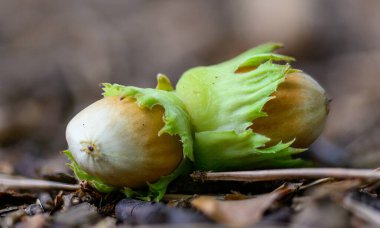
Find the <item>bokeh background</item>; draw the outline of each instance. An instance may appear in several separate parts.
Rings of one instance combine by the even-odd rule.
[[[276,41],[284,43],[286,47],[280,52],[297,58],[296,67],[307,72],[317,79],[332,99],[330,114],[323,137],[313,146],[308,156],[324,165],[359,167],[376,167],[380,165],[380,0],[359,1],[355,0],[196,0],[125,0],[58,1],[44,0],[0,1],[0,172],[30,176],[39,176],[45,173],[64,171],[66,159],[59,152],[66,148],[65,135],[65,125],[79,111],[101,97],[100,83],[109,82],[146,87],[155,86],[156,73],[166,73],[175,83],[183,72],[190,67],[218,63],[263,42]]]

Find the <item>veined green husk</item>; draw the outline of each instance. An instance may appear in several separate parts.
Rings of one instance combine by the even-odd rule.
[[[286,62],[294,60],[290,57],[272,53],[272,51],[282,46],[276,43],[267,43],[247,51],[236,57],[223,63],[211,66],[193,68],[185,72],[180,79],[176,87],[176,94],[184,103],[191,117],[192,124],[195,131],[194,146],[195,168],[202,170],[210,170],[217,171],[251,169],[274,167],[302,166],[307,163],[299,159],[292,159],[291,155],[299,153],[305,150],[291,147],[292,141],[283,143],[279,142],[276,146],[265,147],[270,138],[252,131],[249,127],[255,119],[267,115],[262,110],[264,106],[269,100],[275,98],[271,96],[284,80],[286,75],[292,72],[297,72],[288,64],[275,64],[279,61]],[[254,69],[247,72],[238,72],[238,69],[249,68]]]
[[[163,107],[164,111],[163,117],[164,127],[158,133],[158,135],[165,134],[174,135],[178,135],[182,143],[183,159],[174,171],[170,175],[162,176],[156,183],[147,183],[147,189],[132,189],[127,186],[123,188],[112,186],[106,183],[99,178],[91,175],[82,168],[76,161],[69,149],[64,152],[72,162],[69,165],[74,172],[78,179],[87,181],[95,188],[102,192],[108,192],[120,190],[128,196],[134,196],[146,200],[152,200],[159,201],[164,195],[168,184],[180,175],[190,172],[192,168],[193,154],[193,140],[189,115],[186,112],[183,104],[176,96],[172,90],[169,80],[164,75],[159,75],[157,89],[146,88],[146,89],[129,86],[125,86],[114,84],[112,85],[107,83],[103,84],[104,97],[128,97],[133,98],[139,107],[151,109],[157,105]],[[136,170],[137,174],[140,171]]]

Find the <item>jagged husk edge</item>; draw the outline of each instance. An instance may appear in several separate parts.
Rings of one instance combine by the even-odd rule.
[[[99,179],[87,173],[87,172],[80,168],[80,167],[76,161],[72,154],[70,150],[66,150],[62,152],[68,157],[71,162],[72,163],[68,163],[68,165],[73,171],[76,177],[80,180],[84,180],[88,182],[91,186],[95,188],[99,191],[104,193],[108,193],[116,190],[116,188],[108,185],[103,182]]]
[[[279,84],[283,82],[287,74],[297,71],[293,69],[287,64],[277,64],[273,62],[282,61],[288,62],[295,59],[291,57],[270,53],[283,45],[279,44],[268,43],[251,49],[232,59],[217,65],[193,68],[184,73],[177,86],[177,94],[186,104],[196,130],[194,139],[195,165],[196,169],[218,171],[251,169],[272,167],[296,166],[307,165],[300,159],[292,159],[291,155],[305,151],[305,149],[292,148],[291,145],[294,141],[283,143],[281,142],[274,146],[265,148],[265,144],[271,139],[252,131],[249,127],[256,119],[267,115],[262,109],[269,100],[275,98],[270,95],[277,90]],[[191,97],[201,94],[206,97],[201,101],[195,100]],[[250,66],[252,70],[241,73],[236,70]],[[207,94],[202,92],[207,88]],[[188,88],[193,88],[190,92]]]
[[[148,183],[148,189],[146,190],[134,190],[130,188],[125,187],[122,191],[127,197],[131,197],[136,198],[147,201],[158,201],[162,199],[164,197],[167,187],[173,180],[182,175],[190,173],[193,169],[193,163],[187,158],[185,158],[177,168],[169,175],[161,177],[158,181],[152,184]]]
[[[170,174],[166,176],[162,176],[156,183],[147,183],[149,189],[145,190],[133,190],[127,187],[120,190],[128,197],[134,197],[149,201],[158,201],[162,199],[166,191],[168,184],[181,175],[189,173],[192,169],[192,161],[194,161],[193,148],[193,140],[190,119],[182,103],[170,89],[171,89],[170,81],[163,75],[159,75],[157,89],[141,88],[105,83],[103,84],[104,96],[108,96],[131,97],[136,99],[138,106],[151,109],[156,105],[160,105],[165,109],[163,119],[165,126],[159,131],[158,135],[161,135],[165,133],[172,135],[179,135],[183,146],[183,154],[184,158],[177,168]],[[97,178],[89,174],[79,167],[74,158],[69,150],[64,151],[64,152],[72,162],[68,165],[74,172],[77,178],[81,180],[85,180],[89,182],[89,184],[101,192],[107,193],[118,189],[106,184]]]
[[[309,164],[301,159],[292,159],[290,155],[297,154],[306,150],[290,147],[294,140],[286,143],[281,142],[274,146],[266,148],[263,147],[268,138],[259,134],[255,133],[250,130],[245,131],[240,133],[233,131],[220,131],[200,132],[195,134],[195,143],[194,147],[196,160],[195,167],[198,170],[215,171],[238,170],[248,170],[262,168],[270,168],[287,167],[304,166]]]
[[[135,98],[138,106],[151,109],[156,105],[162,106],[165,110],[163,119],[165,126],[159,131],[159,135],[166,133],[170,135],[179,135],[183,146],[183,155],[192,161],[194,161],[193,150],[193,142],[190,118],[182,102],[172,91],[168,91],[157,89],[145,88],[141,88],[130,86],[126,86],[115,84],[104,83],[103,86],[104,93],[103,94],[105,97],[109,96],[130,97]]]

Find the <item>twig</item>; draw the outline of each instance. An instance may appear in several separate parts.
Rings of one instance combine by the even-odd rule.
[[[302,190],[322,184],[334,181],[334,179],[330,177],[326,177],[328,178],[324,178],[318,179],[310,183],[303,185],[299,187],[299,190]]]
[[[184,194],[165,194],[164,198],[163,199],[168,201],[171,200],[177,200],[188,199],[194,197],[194,195]]]
[[[375,172],[374,170],[364,169],[355,169],[333,168],[300,168],[298,169],[283,169],[269,170],[249,171],[227,172],[201,172],[197,171],[191,174],[192,178],[197,181],[241,181],[248,182],[269,181],[278,180],[301,179],[314,179],[330,177],[330,178],[345,179],[355,178],[359,179],[372,180],[380,181],[380,172]]]
[[[58,182],[43,180],[33,179],[21,178],[9,179],[12,177],[6,177],[2,176],[1,178],[0,176],[0,190],[9,189],[50,189],[71,190],[76,190],[80,188],[80,185],[67,184]]]

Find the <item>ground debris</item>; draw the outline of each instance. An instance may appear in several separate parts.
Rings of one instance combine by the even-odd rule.
[[[54,204],[53,200],[51,196],[48,192],[43,192],[39,194],[38,198],[42,207],[45,211],[49,211],[53,209]]]
[[[2,207],[9,205],[19,205],[31,203],[35,201],[37,197],[35,194],[27,193],[22,193],[15,191],[7,191],[1,192],[0,190],[0,209],[2,209]]]
[[[299,213],[294,216],[291,223],[291,227],[330,227],[343,228],[348,227],[349,221],[349,212],[345,210],[339,205],[326,198],[316,200],[310,200],[303,202],[305,204],[299,212]]]
[[[61,211],[56,213],[53,217],[53,222],[54,226],[61,227],[78,227],[82,226],[86,224],[94,224],[101,219],[100,215],[97,212],[97,208],[94,206],[88,203],[82,203],[71,207],[71,208],[65,211]]]
[[[161,203],[146,202],[138,200],[130,199],[122,199],[116,206],[115,211],[115,215],[118,220],[130,225],[153,224],[178,224],[195,223],[199,223],[210,222],[207,218],[201,214],[189,209],[171,208]]]
[[[21,218],[25,216],[26,215],[24,209],[20,208],[19,209],[10,213],[7,213],[5,217],[0,217],[0,227],[9,228],[7,227],[12,227],[21,220]]]
[[[105,217],[105,218],[101,220],[95,224],[90,227],[95,228],[102,228],[106,227],[109,228],[116,227],[117,220],[115,218],[111,217]]]
[[[9,162],[4,161],[0,161],[0,174],[5,174],[9,175],[13,173],[14,171],[14,169],[11,163]]]
[[[18,210],[20,208],[17,206],[8,206],[10,207],[6,207],[2,209],[0,209],[0,215],[1,217],[4,213],[5,214]]]
[[[366,205],[366,204],[354,199],[352,195],[353,194],[347,194],[342,201],[340,201],[341,205],[359,218],[369,223],[369,225],[379,227],[380,225],[380,211],[370,205]]]
[[[40,214],[44,212],[44,210],[41,205],[40,203],[38,204],[31,204],[27,207],[25,209],[25,213],[30,216],[37,215],[35,214]]]
[[[147,226],[151,225],[172,226],[183,224],[208,226],[218,224],[236,227],[248,226],[271,227],[346,227],[379,226],[380,208],[380,184],[372,179],[354,178],[342,180],[337,180],[331,177],[313,180],[298,179],[297,182],[271,181],[247,183],[248,182],[219,181],[193,182],[189,176],[183,180],[179,180],[170,185],[168,192],[161,203],[148,202],[127,198],[121,193],[100,193],[94,189],[86,182],[81,182],[77,190],[37,189],[30,189],[24,188],[0,192],[0,227],[109,227],[138,225]],[[52,174],[56,177],[66,176]]]
[[[197,198],[192,201],[192,205],[204,213],[217,222],[230,226],[237,227],[242,227],[251,226],[259,222],[263,216],[266,211],[274,204],[276,200],[289,194],[297,190],[300,185],[298,184],[286,184],[272,192],[267,194],[260,195],[256,197],[250,199],[234,200],[228,200],[222,201],[218,200],[213,197],[204,196]]]
[[[43,228],[48,226],[50,222],[50,220],[47,214],[38,214],[38,215],[26,217],[24,217],[20,223],[18,223],[16,227],[19,228]]]

